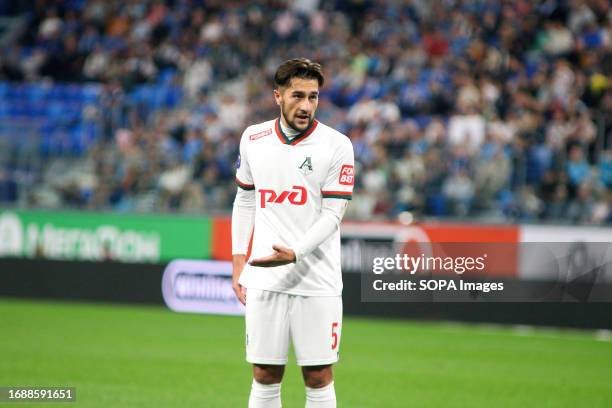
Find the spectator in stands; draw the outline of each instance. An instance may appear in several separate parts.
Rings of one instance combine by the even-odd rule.
[[[570,148],[569,157],[566,168],[570,198],[573,198],[580,186],[589,181],[591,170],[584,156],[583,148],[578,145],[574,145]],[[583,195],[587,193],[583,191]]]

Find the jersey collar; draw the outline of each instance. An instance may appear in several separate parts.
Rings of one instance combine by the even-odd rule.
[[[307,138],[317,128],[318,122],[315,118],[307,129],[297,135],[292,139],[290,139],[284,134],[280,125],[280,120],[278,117],[275,122],[275,128],[276,134],[282,144],[295,145],[300,142]]]

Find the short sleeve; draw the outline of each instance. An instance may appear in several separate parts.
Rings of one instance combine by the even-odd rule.
[[[255,189],[255,188],[250,168],[248,160],[246,145],[246,140],[243,133],[243,137],[241,139],[238,158],[236,164],[236,183],[238,187],[244,190],[250,191]]]
[[[355,180],[354,161],[354,154],[352,145],[348,137],[336,150],[332,159],[330,168],[328,174],[321,191],[323,198],[336,198],[340,199],[351,200]]]

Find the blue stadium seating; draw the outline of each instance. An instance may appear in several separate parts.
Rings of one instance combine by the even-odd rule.
[[[43,155],[65,154],[82,155],[88,147],[102,136],[100,123],[93,122],[82,115],[83,111],[87,106],[100,104],[102,95],[102,86],[98,84],[62,84],[36,83],[26,84],[20,83],[0,82],[0,137],[8,139],[14,146],[24,142],[21,136],[26,134],[34,137],[28,139],[28,143],[36,143],[39,150]],[[159,84],[147,84],[136,87],[127,97],[128,103],[143,107],[146,114],[156,110],[176,107],[182,99],[182,89],[172,84],[176,71],[172,69],[162,71]]]

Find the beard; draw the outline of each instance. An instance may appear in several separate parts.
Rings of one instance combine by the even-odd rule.
[[[290,120],[284,107],[285,106],[281,106],[281,113],[286,122],[289,127],[298,132],[302,132],[307,129],[309,128],[313,121],[313,119],[312,115],[308,115],[308,123],[304,126],[300,127],[296,122],[296,117],[294,116],[292,120]]]

